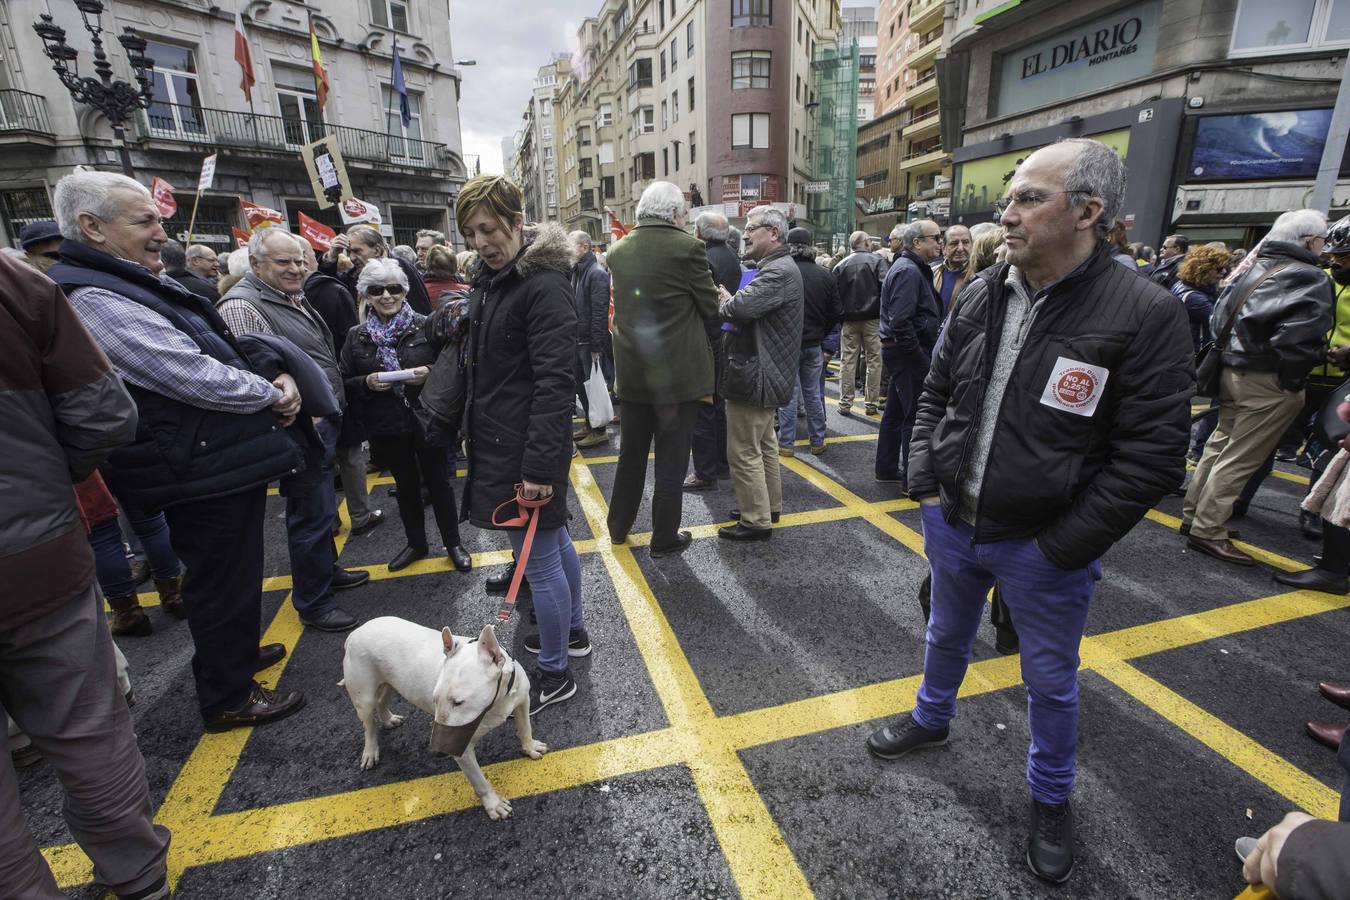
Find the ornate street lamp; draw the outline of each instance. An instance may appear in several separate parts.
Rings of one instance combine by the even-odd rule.
[[[51,14],[42,14],[33,27],[43,41],[46,55],[53,61],[55,71],[76,102],[91,105],[107,118],[113,130],[124,174],[135,176],[125,136],[125,123],[137,109],[149,108],[153,98],[153,60],[145,56],[147,41],[127,27],[118,39],[135,74],[136,85],[113,78],[113,68],[103,47],[101,16],[104,11],[103,0],[74,0],[93,45],[94,68],[96,76],[80,76],[78,70],[78,51],[66,43],[66,30],[54,24]]]

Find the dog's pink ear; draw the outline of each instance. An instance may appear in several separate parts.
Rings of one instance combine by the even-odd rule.
[[[455,638],[448,627],[443,627],[441,634],[443,640],[444,648],[446,655],[451,655],[455,648]]]
[[[497,639],[494,627],[490,624],[484,626],[479,638],[478,644],[487,659],[497,665],[503,665],[506,660],[506,656]]]

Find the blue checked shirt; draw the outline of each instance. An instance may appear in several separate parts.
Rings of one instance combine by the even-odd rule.
[[[223,363],[203,353],[191,339],[159,314],[114,292],[87,286],[74,289],[68,299],[119,375],[128,383],[196,407],[215,411],[244,414],[266,409],[281,399],[281,391],[259,375]]]

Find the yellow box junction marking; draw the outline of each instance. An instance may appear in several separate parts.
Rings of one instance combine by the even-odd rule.
[[[631,549],[650,544],[650,533],[630,535],[627,545],[611,546],[605,524],[606,505],[589,467],[617,462],[613,456],[575,459],[571,479],[595,538],[576,542],[579,554],[600,554],[670,725],[657,730],[552,752],[542,760],[512,759],[484,767],[503,797],[535,796],[673,765],[688,767],[740,892],[749,897],[812,895],[805,877],[738,755],[739,751],[885,718],[912,709],[921,674],[727,716],[716,716]],[[175,832],[168,865],[173,884],[189,868],[396,826],[478,807],[477,797],[458,771],[238,812],[212,815],[252,732],[243,730],[203,736],[190,754],[155,817]],[[1130,665],[1127,660],[1349,607],[1350,597],[1295,591],[1084,638],[1082,669],[1095,672],[1244,772],[1315,815],[1334,816],[1335,794],[1323,784]],[[855,519],[864,520],[922,557],[923,537],[889,514],[917,506],[904,498],[870,503],[802,459],[781,458],[782,466],[829,496],[839,505],[783,515],[777,529]],[[973,662],[959,694],[963,699],[1021,684],[1019,656]],[[90,881],[93,867],[76,844],[43,849],[60,885],[70,887]],[[302,628],[287,595],[262,640],[295,646]],[[365,567],[375,581],[443,571],[445,560],[424,560],[396,574],[381,566]],[[1293,572],[1307,566],[1247,544],[1238,544],[1265,563]],[[512,554],[507,550],[474,554],[476,567],[507,563]],[[264,579],[263,590],[289,590],[289,575]],[[1176,518],[1151,510],[1147,518],[1173,530],[1180,524]],[[690,528],[697,540],[716,536],[716,524]],[[830,438],[827,444],[876,440],[869,434]],[[339,510],[345,528],[337,540],[341,553],[349,529],[345,501]],[[261,675],[274,682],[291,657]],[[158,602],[150,591],[141,602]]]

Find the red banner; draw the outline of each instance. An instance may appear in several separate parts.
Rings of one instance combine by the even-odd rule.
[[[174,195],[174,187],[156,175],[152,180],[151,192],[155,203],[162,217],[167,218],[172,217],[176,212],[178,208]]]
[[[301,212],[298,217],[300,235],[318,252],[323,253],[330,249],[332,241],[336,236],[336,232],[322,223],[315,220]]]
[[[238,228],[232,228],[232,234],[235,239],[239,249],[246,249],[250,239],[250,235]]]
[[[285,220],[283,214],[278,211],[251,203],[241,199],[240,202],[249,232],[255,231],[260,228],[269,227],[274,224],[281,225]]]

